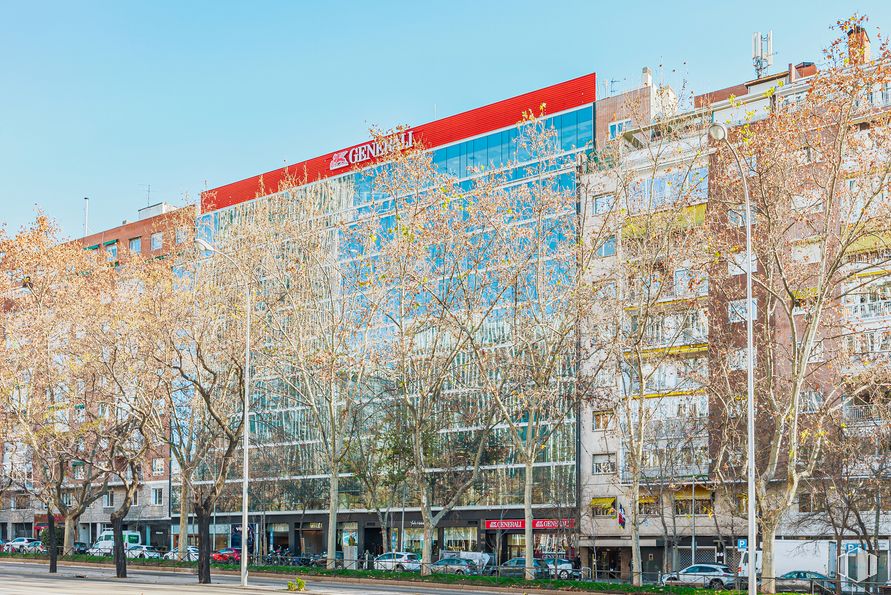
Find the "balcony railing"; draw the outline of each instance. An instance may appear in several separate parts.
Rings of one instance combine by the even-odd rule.
[[[876,318],[891,317],[891,301],[887,300],[883,301],[876,301],[849,305],[848,309],[850,316],[861,319],[869,319]]]
[[[846,419],[854,422],[875,420],[883,418],[877,406],[868,404],[846,404],[843,408],[843,414]]]

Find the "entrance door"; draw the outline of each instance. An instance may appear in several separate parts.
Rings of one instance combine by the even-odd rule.
[[[360,555],[364,556],[364,551],[368,551],[373,557],[383,553],[383,540],[380,528],[365,528],[363,538],[363,550]]]

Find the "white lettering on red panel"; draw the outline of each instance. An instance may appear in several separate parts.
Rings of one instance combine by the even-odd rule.
[[[386,137],[378,141],[372,141],[352,148],[333,153],[329,166],[330,170],[339,169],[360,163],[413,147],[413,131],[410,130]]]

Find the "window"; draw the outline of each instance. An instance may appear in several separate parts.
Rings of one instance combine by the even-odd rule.
[[[594,411],[593,416],[592,427],[593,431],[606,430],[610,427],[613,417],[612,411]]]
[[[188,233],[186,228],[177,228],[175,231],[175,243],[180,244],[184,243],[187,239]]]
[[[736,207],[728,210],[728,221],[732,226],[739,227],[745,227],[745,205],[739,205]],[[751,209],[752,213],[752,224],[753,226],[757,224],[757,214],[753,206]]]
[[[592,474],[598,475],[615,473],[616,469],[616,460],[614,454],[596,454],[592,456]]]
[[[151,504],[155,506],[159,506],[163,504],[163,488],[153,488],[151,492]]]
[[[735,349],[728,354],[728,368],[731,370],[744,370],[747,366],[747,348],[740,349]],[[753,356],[757,358],[757,349],[753,347]]]
[[[742,250],[741,251],[733,253],[727,262],[728,264],[728,274],[732,276],[748,273],[746,261],[746,251]],[[751,267],[751,272],[757,272],[757,255],[753,252],[750,259]]]
[[[825,509],[825,497],[820,494],[805,492],[799,493],[798,504],[798,510],[805,513],[818,512]]]
[[[655,516],[659,514],[659,510],[656,497],[648,496],[641,496],[638,501],[638,511],[641,516]]]
[[[606,195],[601,195],[594,198],[594,213],[598,215],[606,213],[612,209],[614,202],[614,196],[611,194],[604,194]]]
[[[744,322],[747,318],[747,314],[746,299],[741,300],[736,300],[729,302],[728,306],[729,322],[732,323]],[[757,306],[757,298],[753,298],[751,303],[752,315],[752,320],[757,320],[758,315]]]
[[[105,246],[106,258],[107,262],[114,262],[118,260],[118,250],[117,243],[115,242]]]
[[[610,122],[608,129],[609,139],[612,140],[616,138],[621,135],[624,131],[630,128],[631,124],[631,119],[625,119],[618,121]]]
[[[107,490],[103,496],[103,507],[108,508],[114,507],[114,492],[111,490]]]
[[[609,236],[600,246],[597,250],[597,256],[602,257],[607,257],[614,256],[616,252],[616,240],[615,236]]]
[[[131,253],[141,253],[141,237],[130,238],[128,246]]]
[[[61,502],[64,506],[68,507],[71,506],[72,499],[71,497],[71,493],[69,492],[63,492],[61,495]]]
[[[150,247],[152,251],[158,250],[162,249],[163,245],[163,232],[157,232],[150,235]]]
[[[12,510],[25,510],[30,508],[30,504],[29,497],[25,494],[17,494],[12,497],[10,502]]]
[[[810,389],[806,389],[801,391],[799,398],[799,409],[801,413],[808,413],[806,414],[816,413],[820,410],[824,402],[824,396],[822,392]]]
[[[152,460],[152,475],[157,476],[163,475],[165,470],[165,466],[163,458],[156,458]]]
[[[137,489],[133,494],[131,504],[133,506],[138,506],[139,504],[139,493]]]

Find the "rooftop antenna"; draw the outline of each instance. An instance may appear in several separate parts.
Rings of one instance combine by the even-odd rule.
[[[84,216],[83,231],[83,235],[85,238],[88,234],[88,224],[89,202],[89,197],[84,197]]]
[[[140,187],[145,187],[146,189],[146,206],[150,206],[151,204],[151,185],[149,184],[139,184]]]
[[[761,78],[769,67],[773,65],[773,42],[772,31],[768,31],[765,36],[758,32],[753,33],[752,42],[752,59],[756,72],[757,78]]]

